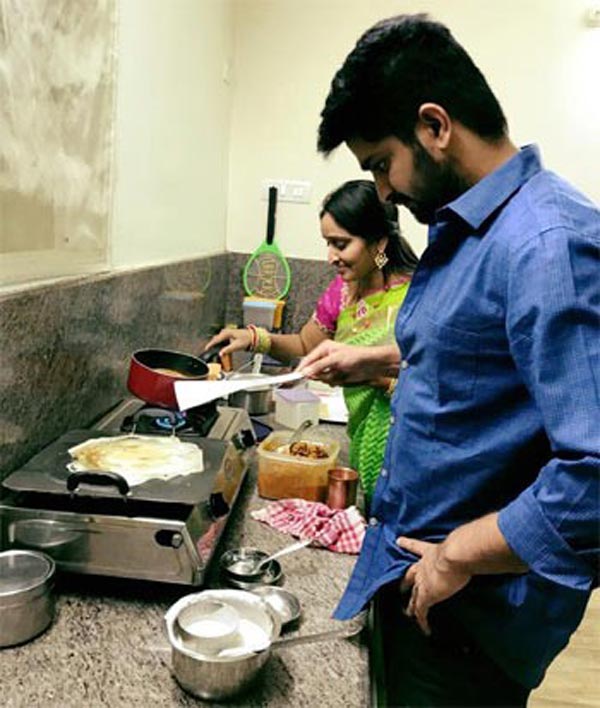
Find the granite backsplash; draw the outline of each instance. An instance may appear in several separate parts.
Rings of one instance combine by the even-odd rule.
[[[85,278],[0,296],[0,333],[2,344],[0,364],[0,480],[67,429],[86,427],[128,394],[126,384],[130,356],[137,348],[162,347],[193,353],[226,322],[241,322],[243,293],[241,273],[248,254],[229,253],[166,266]],[[292,282],[284,317],[284,331],[293,331],[301,327],[311,313],[317,298],[333,274],[325,262],[291,259]]]

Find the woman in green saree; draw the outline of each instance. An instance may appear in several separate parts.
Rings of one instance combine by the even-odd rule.
[[[336,268],[337,274],[319,299],[312,316],[298,334],[273,334],[252,326],[244,329],[224,329],[207,344],[207,348],[229,339],[229,344],[221,350],[221,356],[239,349],[261,351],[283,361],[303,356],[327,338],[354,345],[379,345],[393,342],[396,315],[406,293],[418,260],[408,243],[399,233],[396,208],[393,204],[380,202],[374,183],[367,180],[354,180],[343,184],[324,199],[320,215],[321,232],[327,246],[329,263]],[[382,376],[366,385],[344,387],[344,395],[349,413],[350,463],[358,472],[367,503],[371,497],[381,466],[389,427],[390,399],[396,380]]]
[[[324,200],[321,215],[322,231],[328,245],[328,259],[338,270],[338,274],[317,304],[313,319],[336,341],[354,345],[379,345],[393,342],[396,315],[405,297],[417,260],[409,245],[399,234],[396,206],[380,202],[373,184],[365,180],[357,180],[343,185]],[[390,398],[397,380],[384,377],[364,385],[344,386],[344,395],[349,414],[348,433],[350,440],[350,465],[358,471],[365,498],[370,501],[381,467],[389,428]],[[361,256],[354,256],[353,248],[361,251]]]

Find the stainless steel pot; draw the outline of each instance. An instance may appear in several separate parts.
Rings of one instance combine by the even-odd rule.
[[[252,683],[269,658],[271,650],[280,646],[289,647],[297,644],[312,643],[352,637],[360,632],[365,624],[367,612],[363,611],[352,620],[340,623],[340,628],[330,631],[294,637],[280,637],[282,622],[280,616],[267,601],[252,593],[240,590],[209,590],[182,598],[169,609],[165,617],[172,653],[172,669],[178,683],[188,692],[203,699],[225,699],[243,691]],[[264,629],[267,639],[261,647],[240,656],[236,649],[226,650],[216,657],[198,654],[186,646],[176,631],[176,618],[183,609],[200,599],[213,598],[231,604],[243,619],[245,612]]]
[[[229,405],[233,407],[245,409],[250,415],[263,415],[268,413],[270,409],[273,395],[271,387],[265,385],[265,388],[258,388],[250,390],[243,390],[230,394],[229,399]],[[238,373],[236,372],[228,377],[229,381],[237,378],[241,378],[257,380],[262,379],[268,379],[269,377],[263,374],[257,373]]]
[[[278,637],[281,627],[280,621],[273,610],[260,597],[241,590],[210,590],[184,597],[172,606],[165,616],[166,625],[172,650],[172,669],[178,683],[188,692],[203,699],[222,699],[227,698],[245,689],[254,679],[269,657],[271,642]],[[186,645],[177,631],[177,617],[185,609],[196,602],[214,599],[229,603],[239,614],[241,618],[252,618],[264,631],[269,640],[268,647],[256,652],[252,651],[242,656],[207,656],[198,653]]]
[[[44,631],[53,621],[55,614],[55,606],[53,592],[55,565],[52,559],[41,553],[23,550],[10,550],[0,553],[0,647],[6,647],[26,642]]]

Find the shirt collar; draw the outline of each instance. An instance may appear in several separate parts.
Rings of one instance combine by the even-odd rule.
[[[484,221],[516,191],[536,173],[542,169],[540,153],[536,145],[527,145],[505,163],[482,179],[456,199],[440,209],[437,213],[438,221],[447,220],[448,212],[452,212],[457,215],[474,229],[478,229]]]

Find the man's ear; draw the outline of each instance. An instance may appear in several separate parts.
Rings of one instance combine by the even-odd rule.
[[[415,132],[423,146],[432,151],[436,150],[445,151],[449,144],[452,131],[452,121],[444,108],[438,104],[432,103],[424,103],[419,107],[417,125],[416,123]]]

